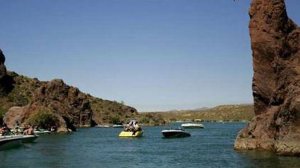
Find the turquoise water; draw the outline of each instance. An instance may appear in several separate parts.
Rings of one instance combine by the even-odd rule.
[[[40,136],[35,143],[8,150],[0,151],[0,167],[33,167],[58,168],[71,167],[86,168],[95,167],[112,168],[116,167],[133,168],[137,167],[148,168],[167,167],[169,168],[220,167],[300,167],[300,158],[292,157],[281,157],[265,152],[240,152],[233,150],[233,145],[237,132],[245,125],[242,123],[204,123],[205,129],[190,129],[191,137],[175,139],[163,139],[160,131],[167,127],[144,127],[144,137],[136,139],[126,138],[119,138],[118,133],[122,130],[115,128],[93,128],[79,129],[78,132],[66,135],[50,135]]]

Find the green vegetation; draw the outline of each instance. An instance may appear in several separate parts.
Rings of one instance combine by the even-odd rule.
[[[13,84],[13,89],[5,96],[0,97],[0,107],[6,111],[11,107],[14,106],[24,106],[31,102],[33,97],[34,91],[40,86],[41,82],[37,80],[33,79],[23,76],[19,75],[14,72],[8,72],[8,74],[12,79],[14,81]]]
[[[6,111],[1,107],[0,108],[0,118],[4,118],[3,117]]]
[[[137,118],[139,122],[145,125],[155,126],[157,125],[161,125],[165,124],[165,120],[163,118],[161,114],[155,113],[139,113],[139,116]]]
[[[97,123],[102,123],[106,124],[110,123],[112,124],[125,123],[129,120],[134,118],[138,115],[137,110],[133,108],[122,104],[115,101],[103,100],[99,98],[95,98],[91,96],[89,97],[90,101],[90,104],[93,111],[93,120]]]
[[[109,120],[108,118],[109,123],[116,124],[122,123],[120,119],[120,116],[116,115],[114,116],[109,116]]]
[[[1,107],[0,108],[0,127],[3,123],[3,118],[6,111]]]
[[[31,125],[33,126],[37,126],[41,128],[47,129],[51,127],[52,126],[56,126],[56,123],[58,123],[58,119],[55,115],[55,114],[50,111],[50,109],[44,108],[40,108],[32,113],[27,120],[26,123]]]

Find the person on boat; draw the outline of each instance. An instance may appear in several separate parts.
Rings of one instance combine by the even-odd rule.
[[[134,136],[136,132],[141,130],[141,127],[139,126],[137,121],[134,122],[132,133],[133,131],[133,134]]]
[[[126,131],[135,132],[137,126],[138,128],[139,126],[137,124],[136,120],[131,120],[124,129]]]
[[[26,135],[34,135],[34,130],[32,126],[28,126],[30,127],[28,128],[25,130],[24,130],[23,134]]]
[[[10,131],[10,130],[5,123],[4,123],[2,127],[0,129],[0,134],[3,135],[8,135]]]
[[[134,131],[140,131],[141,129],[141,128],[138,124],[138,122],[135,122],[134,127]]]
[[[51,132],[55,132],[57,129],[57,127],[55,126],[51,126],[50,130]]]
[[[134,129],[134,122],[132,119],[128,124],[125,131],[133,131]]]
[[[14,130],[15,135],[16,134],[20,134],[21,133],[20,128],[19,121],[16,121],[16,124]]]

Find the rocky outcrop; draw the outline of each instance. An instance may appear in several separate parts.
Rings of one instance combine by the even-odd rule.
[[[5,57],[1,49],[0,50],[0,96],[5,96],[10,90],[11,92],[12,87],[12,83],[13,83],[12,79],[8,76],[7,77],[7,72],[6,67],[4,63],[5,63]]]
[[[274,151],[280,154],[289,155],[300,155],[300,64],[300,30],[294,22],[288,18],[285,5],[284,0],[252,0],[251,7],[249,12],[250,18],[250,22],[249,26],[251,39],[251,44],[253,55],[253,66],[254,70],[253,85],[254,106],[255,116],[245,129],[240,131],[235,143],[235,149],[261,149]]]
[[[135,108],[113,101],[105,100],[91,96],[82,92],[77,88],[67,85],[61,79],[57,79],[47,82],[43,82],[38,80],[25,77],[12,72],[8,72],[8,75],[15,81],[13,89],[8,95],[0,98],[0,108],[8,109],[5,115],[5,122],[10,126],[15,125],[17,120],[21,124],[26,124],[27,122],[36,111],[49,111],[55,115],[58,122],[54,125],[61,130],[75,130],[76,127],[89,127],[98,124],[104,124],[125,122],[135,117],[139,114]],[[18,112],[22,110],[22,113]]]
[[[0,50],[0,79],[2,79],[6,74],[6,68],[4,64],[5,60],[5,57],[1,49]]]
[[[73,126],[77,127],[84,126],[91,126],[92,122],[92,110],[87,95],[79,91],[77,88],[66,85],[62,80],[57,79],[46,83],[42,84],[42,86],[35,91],[31,105],[32,107],[37,106],[41,106],[46,107],[50,109],[55,113],[61,115],[65,120],[67,125],[71,128]]]
[[[5,115],[4,117],[4,121],[10,129],[11,128],[15,128],[17,125],[17,123],[22,125],[20,126],[24,126],[28,124],[31,124],[30,121],[31,117],[39,113],[44,111],[41,110],[48,109],[42,106],[30,105],[26,105],[28,106],[18,107],[20,106],[11,107]],[[76,128],[69,123],[66,122],[69,121],[65,119],[61,114],[51,111],[55,117],[56,121],[52,123],[43,123],[49,126],[43,127],[42,128],[46,129],[50,127],[54,127],[57,128],[56,132],[65,132],[74,131],[75,129]],[[41,127],[42,126],[40,125],[34,125],[33,123],[32,125]],[[45,117],[40,119],[45,120]]]
[[[58,131],[62,131],[64,132],[70,130],[76,130],[76,127],[83,127],[81,126],[90,127],[92,124],[92,112],[87,95],[82,93],[76,88],[67,85],[61,80],[56,79],[49,82],[41,82],[40,87],[34,91],[31,101],[28,105],[21,107],[11,107],[5,115],[4,117],[4,121],[9,127],[13,127],[17,121],[22,124],[28,123],[28,119],[37,112],[41,112],[45,109],[54,115],[58,122],[54,126],[58,128]]]
[[[19,123],[25,121],[26,117],[26,116],[30,115],[28,113],[28,106],[21,107],[17,106],[13,106],[15,107],[11,107],[6,114],[4,118],[5,123],[6,123],[9,128],[14,128],[18,122]]]

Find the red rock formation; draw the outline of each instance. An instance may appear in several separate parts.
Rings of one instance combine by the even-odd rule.
[[[36,91],[33,97],[33,103],[30,105],[39,107],[40,106],[47,107],[60,116],[65,120],[66,124],[70,128],[74,129],[73,126],[78,127],[83,125],[90,126],[91,122],[92,111],[87,95],[79,91],[77,88],[66,85],[61,79],[56,79],[49,82],[45,83],[38,89]]]
[[[260,149],[271,150],[281,154],[292,155],[300,155],[300,62],[300,28],[289,19],[287,15],[284,0],[252,0],[251,7],[249,12],[250,18],[250,22],[249,26],[251,39],[251,44],[253,55],[253,66],[254,70],[253,85],[254,107],[256,116],[247,127],[240,131],[235,143],[235,149]]]
[[[92,110],[89,103],[88,96],[80,91],[76,88],[67,85],[61,80],[56,79],[49,82],[43,82],[39,88],[35,92],[31,103],[23,107],[13,107],[9,109],[4,118],[5,123],[7,123],[9,127],[13,127],[17,120],[20,124],[26,122],[26,119],[30,118],[30,115],[42,108],[48,109],[52,113],[55,115],[59,122],[54,126],[58,127],[58,131],[65,132],[69,130],[75,130],[75,127],[86,126],[91,126],[92,120]]]
[[[11,107],[7,113],[8,115],[7,114],[4,118],[5,122],[9,128],[13,128],[15,127],[17,122],[19,122],[19,123],[25,120],[26,113],[25,108],[26,110],[26,107],[22,107],[14,106],[16,107]]]

